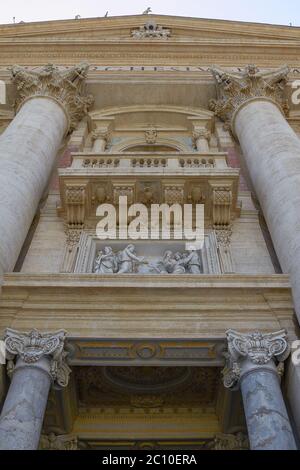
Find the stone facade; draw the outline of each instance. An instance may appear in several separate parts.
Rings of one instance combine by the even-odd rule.
[[[0,448],[63,450],[92,449],[159,449],[254,450],[297,449],[300,434],[299,367],[294,357],[300,315],[299,230],[299,131],[300,111],[292,101],[293,82],[299,75],[300,52],[296,28],[154,15],[0,26],[0,79],[6,83],[8,102],[0,108],[0,328],[6,351],[6,365],[0,366]],[[112,205],[116,211],[116,223],[121,226],[120,196],[147,209],[160,204],[176,205],[181,211],[187,204],[204,205],[204,243],[194,251],[179,237],[148,239],[132,240],[127,232],[115,240],[101,240],[97,234],[99,204]],[[176,234],[175,218],[168,223],[172,235]]]

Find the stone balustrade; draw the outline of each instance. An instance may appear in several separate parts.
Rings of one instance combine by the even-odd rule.
[[[173,171],[193,169],[193,173],[197,169],[205,170],[208,169],[224,170],[229,168],[227,162],[227,153],[220,153],[195,155],[195,153],[167,154],[157,154],[153,156],[146,153],[132,154],[132,155],[121,153],[113,153],[109,154],[105,153],[98,154],[92,153],[72,153],[72,165],[68,171],[76,170],[76,174],[79,170],[88,169],[115,170],[117,173],[125,170],[135,172],[135,170],[153,170],[157,169],[159,172],[163,169]],[[60,174],[66,171],[65,169],[60,171]]]

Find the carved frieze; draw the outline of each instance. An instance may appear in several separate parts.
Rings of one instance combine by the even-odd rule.
[[[93,102],[93,96],[86,94],[85,83],[89,67],[87,64],[82,63],[63,71],[51,64],[45,66],[38,70],[30,70],[16,65],[12,67],[12,78],[17,88],[16,109],[19,109],[26,100],[33,97],[48,97],[54,99],[62,105],[68,115],[69,121],[69,131],[73,131],[84,116]]]
[[[143,265],[142,274],[203,274],[203,266],[201,253],[197,251],[180,252],[174,253],[170,250],[167,250],[162,257],[157,257],[149,259],[143,256],[137,256],[135,245],[130,244],[115,254],[111,246],[106,246],[98,252],[94,263],[93,272],[100,275],[111,274],[130,274],[139,272],[139,267]]]

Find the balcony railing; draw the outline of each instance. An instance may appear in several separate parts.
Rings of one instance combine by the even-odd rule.
[[[149,171],[149,169],[159,173],[161,171],[180,171],[200,169],[203,170],[224,170],[229,168],[227,164],[227,153],[220,153],[198,154],[194,153],[186,153],[174,154],[158,153],[156,154],[142,153],[129,154],[125,153],[104,153],[100,154],[90,153],[76,153],[72,154],[72,161],[71,170],[76,170],[76,174],[81,172],[78,170],[86,171],[101,170],[105,172],[109,170],[117,173],[141,171]]]

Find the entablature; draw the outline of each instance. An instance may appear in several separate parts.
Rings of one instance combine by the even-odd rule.
[[[89,350],[83,354],[91,354],[94,346],[93,362],[99,361],[96,344],[114,348],[123,341],[132,344],[151,341],[156,343],[162,340],[173,341],[184,344],[191,339],[190,348],[195,342],[225,341],[225,332],[230,328],[245,332],[253,332],[253,325],[261,332],[276,331],[286,327],[291,338],[295,337],[295,317],[289,279],[288,275],[240,275],[236,274],[222,275],[162,275],[158,276],[135,274],[111,275],[83,274],[36,274],[15,273],[5,275],[0,302],[0,330],[10,327],[24,332],[33,328],[52,331],[60,327],[68,331],[69,342],[74,345],[74,363],[80,363],[83,352],[80,342],[84,341]],[[140,358],[141,362],[149,360],[158,361],[159,357],[155,356],[148,358]],[[92,358],[86,359],[87,364]]]

